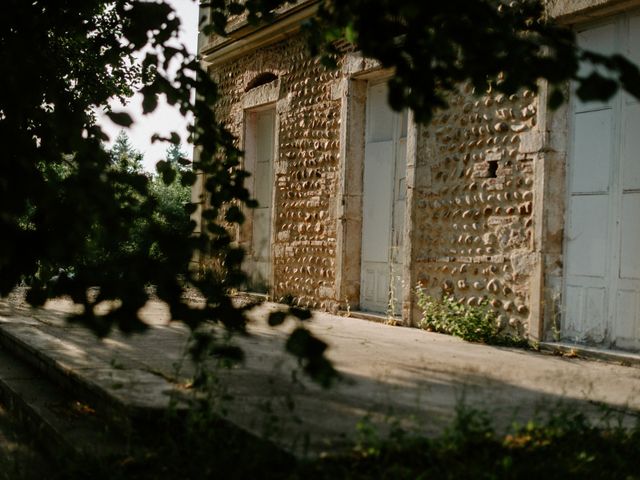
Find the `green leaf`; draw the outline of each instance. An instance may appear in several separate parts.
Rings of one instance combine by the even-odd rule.
[[[287,351],[300,358],[311,358],[321,356],[327,348],[327,344],[313,336],[308,330],[301,327],[299,327],[292,332],[286,343],[286,347]]]
[[[48,298],[47,293],[44,289],[35,286],[28,290],[26,297],[26,300],[30,305],[35,307],[39,307],[43,306],[47,299]]]
[[[344,28],[344,33],[345,39],[349,42],[353,44],[357,44],[357,38],[358,36],[356,31],[354,28],[353,24],[349,24]]]
[[[177,174],[177,172],[172,168],[166,168],[168,169],[164,169],[161,173],[162,180],[165,185],[170,185],[175,181]]]
[[[181,184],[184,186],[190,186],[194,184],[195,184],[197,177],[196,173],[190,170],[188,171],[183,171],[181,174]]]
[[[155,111],[158,105],[158,96],[154,93],[146,92],[143,97],[142,104],[143,114],[147,114]]]
[[[134,123],[131,117],[128,113],[124,112],[106,112],[106,116],[114,123],[120,126],[129,127]]]
[[[292,306],[292,307],[289,308],[289,313],[299,319],[303,321],[308,320],[312,318],[312,314],[310,310]]]
[[[239,2],[230,2],[227,6],[228,10],[231,15],[241,15],[245,10],[245,6]]]
[[[285,312],[281,311],[274,311],[269,314],[268,320],[268,324],[273,327],[273,326],[277,326],[282,324],[286,319],[287,315]]]
[[[579,79],[579,86],[576,90],[576,93],[582,101],[597,100],[602,101],[606,101],[613,97],[618,90],[618,86],[617,82],[609,78],[606,78],[597,72],[594,72],[586,78]]]
[[[551,110],[555,110],[561,106],[564,101],[564,95],[561,89],[557,88],[553,88],[549,97],[548,101],[548,105]]]
[[[155,167],[157,172],[160,174],[167,169],[171,168],[171,167],[168,161],[164,160],[161,160],[157,162]]]
[[[227,210],[225,214],[225,220],[231,223],[236,223],[240,224],[244,222],[245,218],[244,215],[238,206],[232,204]]]

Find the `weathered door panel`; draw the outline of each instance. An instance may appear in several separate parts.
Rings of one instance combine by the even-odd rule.
[[[610,295],[610,251],[615,240],[612,235],[614,208],[611,192],[614,172],[614,114],[612,101],[602,102],[582,102],[574,96],[572,121],[573,127],[573,139],[568,177],[568,187],[569,193],[565,247],[565,310],[562,333],[564,337],[582,342],[603,343],[609,335],[610,323],[609,299]],[[614,53],[617,27],[611,23],[578,34],[579,43],[589,49],[607,54]],[[589,74],[590,65],[582,65],[581,74]]]
[[[572,197],[569,205],[570,217],[567,240],[566,257],[566,308],[563,335],[579,341],[601,342],[605,339],[606,329],[607,305],[606,301],[608,288],[607,283],[606,268],[608,237],[608,229],[602,226],[608,222],[608,195],[577,195]]]
[[[391,270],[390,274],[391,278],[390,293],[391,297],[389,303],[396,315],[401,314],[403,293],[403,270],[404,248],[405,207],[406,201],[406,171],[407,167],[406,156],[406,137],[401,137],[396,144],[396,155],[393,200],[393,218],[390,257]],[[403,118],[407,116],[405,111]]]
[[[389,238],[391,230],[393,190],[393,185],[390,180],[393,174],[391,159],[393,158],[393,142],[389,141],[367,142],[365,152],[365,163],[363,187],[363,235],[362,245],[363,293],[361,301],[363,309],[374,311],[385,311],[388,304],[389,278]]]
[[[271,271],[271,239],[273,180],[273,164],[275,129],[275,112],[271,110],[250,113],[255,116],[247,131],[247,135],[253,137],[247,140],[253,142],[254,149],[253,194],[258,203],[258,207],[253,210],[252,240],[248,269],[250,280],[250,290],[264,292],[268,291]]]
[[[627,348],[640,348],[640,104],[628,94],[621,93],[604,102],[584,102],[574,99],[572,152],[569,165],[567,223],[565,247],[565,307],[562,334],[566,338]],[[621,16],[607,23],[578,33],[578,41],[581,46],[604,54],[623,53],[636,62],[640,61],[640,16]],[[582,74],[588,74],[592,66],[582,66]]]
[[[621,158],[621,182],[620,229],[620,245],[615,312],[612,340],[621,348],[640,348],[640,103],[626,93],[622,100],[621,133],[622,137]],[[630,21],[630,37],[629,44],[634,46],[630,53],[633,58],[640,61],[640,20],[636,17]],[[636,44],[632,43],[635,38]]]
[[[403,240],[406,188],[406,112],[402,116],[392,111],[387,102],[387,88],[385,83],[370,86],[368,91],[364,173],[363,178],[363,220],[362,245],[361,309],[384,313],[391,310],[397,314],[401,311],[402,283]]]

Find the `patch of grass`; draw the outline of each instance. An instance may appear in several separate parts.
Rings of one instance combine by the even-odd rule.
[[[486,412],[459,406],[454,421],[445,433],[434,439],[394,428],[384,439],[366,418],[357,425],[358,439],[351,448],[340,453],[307,460],[300,460],[220,419],[207,408],[194,410],[185,417],[174,416],[137,432],[131,440],[135,447],[128,456],[99,461],[89,458],[65,458],[53,463],[46,478],[57,479],[222,479],[352,480],[385,479],[391,480],[418,479],[574,479],[640,479],[638,460],[640,456],[640,424],[626,429],[617,415],[605,414],[599,422],[593,422],[574,409],[551,407],[553,413],[543,421],[515,425],[506,432],[496,432]],[[22,467],[13,472],[27,473]]]
[[[459,409],[457,417],[448,431],[440,437],[433,439],[417,436],[404,436],[400,442],[395,438],[367,449],[355,449],[349,453],[308,463],[296,471],[296,479],[408,479],[535,479],[640,479],[637,459],[640,452],[640,427],[626,429],[620,426],[596,426],[580,413],[566,411],[550,416],[545,422],[531,422],[521,426],[515,425],[508,434],[499,434],[493,428],[486,414],[478,410]]]
[[[416,289],[417,303],[422,311],[422,318],[419,323],[419,327],[429,331],[448,334],[462,338],[466,341],[505,346],[528,347],[528,343],[525,338],[504,330],[497,322],[497,315],[485,300],[476,306],[470,306],[450,296],[445,295],[439,300],[427,295],[419,285]]]

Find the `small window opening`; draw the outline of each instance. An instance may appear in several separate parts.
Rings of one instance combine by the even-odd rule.
[[[245,87],[245,92],[258,87],[272,82],[279,77],[273,73],[269,72],[264,72],[259,74],[248,83],[246,89]]]
[[[497,174],[498,162],[497,160],[493,160],[487,162],[489,166],[488,171],[488,178],[497,178]]]

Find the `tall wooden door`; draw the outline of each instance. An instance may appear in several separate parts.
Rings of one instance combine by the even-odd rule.
[[[401,311],[404,232],[404,219],[406,188],[406,156],[407,112],[400,114],[393,111],[387,103],[387,87],[385,83],[371,84],[368,90],[366,113],[365,153],[363,184],[363,213],[361,291],[361,308],[368,311],[397,314]]]
[[[565,304],[562,334],[566,338],[579,341],[628,348],[640,348],[640,103],[624,92],[605,102],[583,102],[573,99],[572,124],[573,135],[568,176],[568,188],[567,223],[565,245]],[[579,45],[606,54],[623,53],[640,64],[640,15],[626,15],[578,32]],[[582,73],[588,73],[594,67],[584,66]]]
[[[248,113],[247,124],[246,153],[253,177],[253,195],[259,205],[253,211],[251,246],[249,254],[248,271],[250,279],[250,289],[257,292],[268,292],[271,272],[271,238],[273,185],[274,181],[273,171],[275,127],[275,113],[273,109]]]

